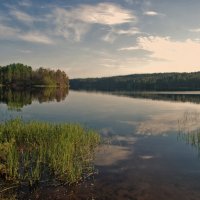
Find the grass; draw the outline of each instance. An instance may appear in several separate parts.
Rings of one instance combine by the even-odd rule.
[[[194,131],[192,131],[187,133],[183,133],[179,134],[179,136],[182,140],[186,141],[186,143],[191,145],[193,147],[198,150],[199,154],[200,152],[200,131],[198,130]]]
[[[5,180],[18,183],[27,182],[32,185],[35,182],[52,178],[69,184],[74,183],[82,179],[93,171],[93,167],[92,163],[95,149],[100,141],[100,136],[96,133],[94,131],[86,130],[79,125],[73,124],[54,124],[34,121],[32,122],[24,122],[20,119],[14,119],[0,124],[0,174]]]

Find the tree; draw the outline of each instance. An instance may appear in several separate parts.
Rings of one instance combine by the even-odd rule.
[[[18,63],[16,65],[15,63],[2,67],[0,67],[0,84],[8,86],[22,86],[43,85],[48,85],[62,87],[67,87],[68,85],[69,80],[65,72],[64,72],[60,70],[54,71],[56,70],[45,69],[41,67],[38,69],[34,70],[29,66]]]

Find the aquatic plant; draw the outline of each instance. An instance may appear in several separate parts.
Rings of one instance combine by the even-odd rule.
[[[100,136],[96,133],[94,131],[86,130],[77,124],[54,124],[43,122],[31,121],[33,122],[24,122],[20,119],[14,119],[0,124],[0,174],[6,180],[19,183],[24,182],[28,182],[31,186],[34,182],[53,178],[70,184],[79,181],[93,171],[92,161],[94,157],[94,153],[95,147],[100,143]]]
[[[200,151],[200,128],[199,124],[200,120],[200,113],[198,112],[185,112],[183,116],[178,122],[178,127],[179,133],[178,138],[183,140],[186,141],[187,144],[189,144],[198,150],[199,153]]]

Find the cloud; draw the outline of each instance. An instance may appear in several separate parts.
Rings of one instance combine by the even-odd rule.
[[[0,40],[6,39],[13,40],[20,40],[33,43],[51,44],[54,44],[54,41],[49,37],[45,34],[38,31],[28,32],[24,32],[17,28],[14,28],[7,25],[1,24],[0,25]]]
[[[115,33],[119,35],[130,35],[128,36],[135,35],[141,33],[138,28],[134,27],[133,27],[129,29],[124,30],[126,29],[114,30],[114,34]]]
[[[152,16],[156,16],[160,14],[154,11],[147,11],[143,13],[145,14],[143,15]]]
[[[11,15],[17,19],[17,20],[22,21],[26,23],[31,23],[35,21],[35,18],[31,16],[24,12],[17,10],[11,10],[10,13]]]
[[[148,6],[151,5],[151,2],[147,0],[124,0],[124,2],[130,5],[142,5],[144,8],[144,6]]]
[[[31,33],[27,33],[21,34],[18,36],[21,40],[34,43],[50,44],[54,44],[53,40],[52,40],[47,36],[41,33],[37,32],[29,32]]]
[[[76,15],[76,19],[77,18],[81,21],[94,24],[94,23],[108,25],[113,25],[125,23],[130,22],[134,20],[135,22],[136,18],[132,13],[131,11],[127,10],[116,4],[108,3],[100,3],[94,6],[88,5],[83,5],[78,8],[74,9],[73,12],[79,15]],[[89,12],[89,16],[88,14]]]
[[[142,58],[132,57],[120,57],[116,56],[115,58],[111,59],[103,59],[99,61],[99,64],[103,67],[104,71],[109,70],[115,70],[118,74],[122,74],[133,73],[137,72],[137,66],[140,66],[146,62],[147,61]]]
[[[196,41],[189,39],[188,39],[184,41],[174,41],[169,38],[171,37],[156,37],[150,36],[148,37],[139,37],[138,42],[139,46],[138,47],[144,50],[146,50],[152,52],[151,57],[154,58],[159,58],[165,60],[169,60],[171,61],[187,59],[189,64],[190,63],[195,61],[197,65],[196,61],[199,61],[199,56],[195,55],[199,53],[200,53],[200,43]],[[194,55],[193,51],[194,52],[196,53]]]
[[[23,49],[19,49],[18,51],[24,54],[28,54],[32,53],[32,51],[27,49],[25,50]]]
[[[9,13],[10,13],[10,15],[19,21],[23,22],[24,23],[32,26],[32,23],[35,22],[46,22],[46,16],[41,17],[41,16],[34,17],[30,15],[29,14],[24,12],[20,10],[15,9],[17,8],[12,8]]]
[[[175,41],[173,40],[169,37],[158,37],[150,36],[148,37],[139,37],[137,40],[137,45],[124,48],[121,48],[121,50],[132,50],[139,49],[144,50],[149,52],[148,56],[146,58],[148,61],[148,65],[153,68],[149,68],[149,70],[156,71],[184,71],[199,70],[199,62],[200,46],[200,42],[199,40],[195,40],[187,39],[184,41]]]
[[[13,18],[9,18],[12,20],[19,21],[26,25],[30,26],[31,30],[36,30],[31,33],[26,30],[21,28],[20,33],[14,33],[18,36],[16,38],[26,41],[47,44],[51,44],[54,42],[48,37],[61,37],[73,41],[80,41],[83,36],[88,33],[92,25],[96,24],[108,27],[113,29],[111,32],[104,36],[104,40],[109,42],[114,41],[117,35],[133,35],[138,33],[138,30],[135,28],[124,30],[123,29],[119,30],[112,28],[118,25],[126,23],[132,23],[137,20],[135,15],[130,10],[126,9],[121,6],[117,4],[111,3],[100,3],[95,5],[83,4],[79,5],[75,7],[62,7],[54,6],[48,13],[40,14],[36,17],[35,15],[33,16],[12,6],[7,8],[9,8],[9,15]],[[19,6],[31,6],[31,1],[27,0],[23,0],[25,1],[20,1]],[[41,30],[41,26],[38,26],[38,22],[42,23],[45,29]],[[42,30],[45,34],[41,34]],[[10,32],[16,31],[10,27],[13,30]]]
[[[132,5],[134,4],[134,0],[125,0],[126,3]]]
[[[14,36],[20,32],[18,29],[10,27],[6,25],[2,24],[0,24],[0,39],[6,38],[10,38],[10,37]]]
[[[136,127],[136,132],[137,134],[146,135],[162,135],[169,132],[176,131],[177,131],[178,127],[177,122],[179,118],[179,113],[174,114],[170,113],[171,114],[166,113],[157,115],[153,116],[149,116],[151,117],[143,122],[138,123]]]
[[[128,51],[137,50],[141,50],[137,47],[133,46],[129,47],[127,47],[119,48],[118,51]]]
[[[53,31],[55,35],[64,37],[65,39],[69,39],[71,38],[75,40],[76,41],[80,41],[81,37],[86,33],[87,33],[89,29],[89,25],[80,21],[76,19],[76,15],[78,15],[78,13],[72,13],[75,11],[68,11],[64,9],[60,8],[56,8],[53,12],[53,13],[50,17],[54,25],[55,26]]]
[[[18,2],[18,4],[19,6],[28,7],[32,6],[32,4],[30,0],[22,0]]]
[[[116,39],[117,38],[115,34],[114,35],[112,31],[111,31],[109,32],[105,35],[102,37],[102,40],[106,42],[113,43]]]
[[[190,112],[186,112],[183,114],[181,109],[176,111],[172,113],[163,113],[156,115],[149,116],[149,118],[142,122],[140,122],[133,126],[136,126],[136,132],[137,134],[146,135],[164,135],[165,133],[178,132],[183,134],[187,133],[186,134],[198,131],[200,128],[200,113],[197,112],[190,107],[189,109],[191,110]],[[164,103],[165,104],[164,102],[160,102],[160,104]],[[177,105],[176,108],[177,110]]]
[[[129,148],[120,146],[118,145],[101,145],[97,150],[97,152],[95,158],[95,165],[100,166],[108,166],[113,165],[120,161],[128,159],[128,158],[131,154],[131,150]],[[106,155],[108,156],[105,156]]]
[[[17,28],[13,26],[13,27],[5,23],[5,21],[1,22],[0,25],[0,39],[8,39],[13,41],[16,40],[20,40],[33,43],[49,44],[53,44],[54,43],[53,41],[48,35],[47,31],[44,31],[42,32],[36,28],[36,31],[33,25],[31,24],[35,21],[40,21],[40,19],[38,18],[33,17],[28,14],[16,9],[12,8],[11,9],[9,13],[16,19],[25,23],[30,24],[33,31],[28,31],[24,29]],[[7,22],[10,22],[10,20],[7,20]]]
[[[117,29],[112,27],[110,31],[104,36],[103,35],[102,40],[107,42],[112,43],[118,38],[118,36],[124,35],[125,36],[131,36],[141,33],[138,28],[134,27],[132,27],[128,29]]]
[[[190,29],[189,31],[191,32],[200,33],[200,28],[196,28],[198,29]]]
[[[116,4],[110,3],[98,3],[100,4],[92,5],[79,5],[78,7],[65,9],[63,8],[57,7],[49,17],[53,20],[56,30],[56,34],[59,35],[63,36],[64,38],[68,38],[73,35],[76,41],[79,41],[82,36],[86,33],[87,33],[90,28],[91,24],[98,24],[108,26],[113,26],[121,24],[128,23],[136,21],[136,17],[131,11],[121,7],[121,6]]]

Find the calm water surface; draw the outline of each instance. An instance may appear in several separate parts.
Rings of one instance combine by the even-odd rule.
[[[200,93],[155,93],[148,94],[122,93],[108,94],[70,91],[69,94],[58,92],[56,98],[48,98],[46,93],[46,98],[41,101],[31,94],[29,98],[29,103],[21,104],[14,102],[15,97],[0,99],[0,121],[19,116],[26,120],[38,120],[54,122],[65,122],[80,123],[86,127],[94,129],[100,133],[104,139],[104,144],[98,149],[96,157],[95,164],[98,174],[94,178],[69,189],[64,187],[54,188],[50,188],[46,187],[38,189],[36,197],[35,194],[28,195],[30,199],[63,199],[121,199],[154,200],[173,200],[177,199],[186,200],[200,200],[200,161],[198,151],[198,146],[189,142],[185,136],[189,134],[193,134],[200,129]],[[23,100],[24,93],[18,99]]]

